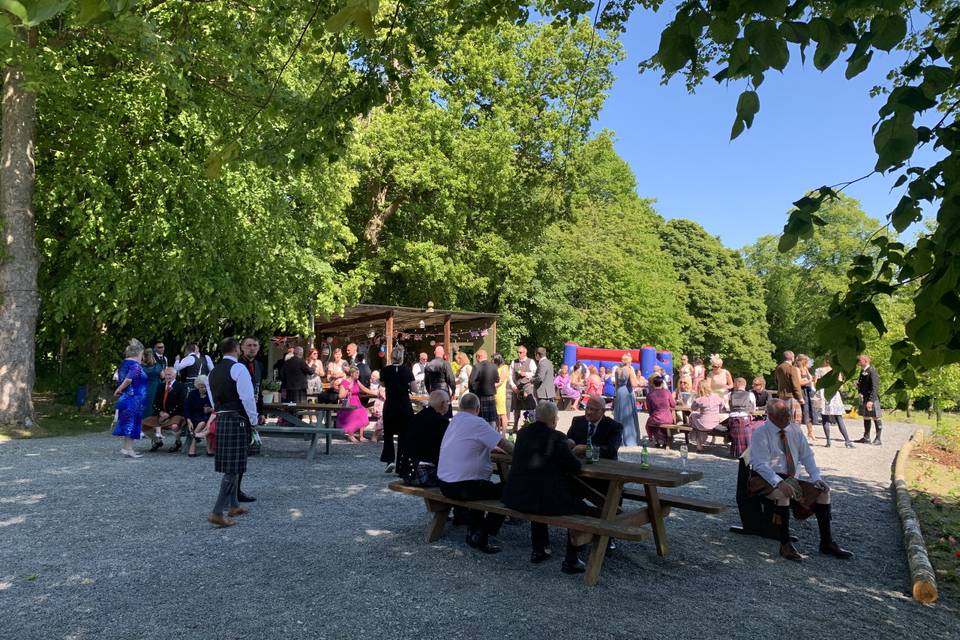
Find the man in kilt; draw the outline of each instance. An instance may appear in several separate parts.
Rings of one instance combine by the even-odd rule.
[[[468,380],[469,391],[477,395],[480,400],[480,416],[497,428],[496,388],[499,381],[499,373],[496,366],[489,360],[485,349],[479,349],[475,355],[475,365]]]
[[[791,514],[800,521],[812,515],[816,516],[820,535],[820,553],[843,559],[851,558],[853,554],[839,546],[832,536],[831,494],[829,487],[823,480],[812,449],[797,424],[792,422],[788,399],[776,399],[767,405],[768,420],[754,431],[748,451],[750,472],[747,491],[754,496],[759,495],[775,503],[774,523],[778,529],[780,544],[780,555],[790,561],[800,561],[804,558],[795,548],[791,539],[789,523]],[[800,479],[798,474],[800,464],[805,470],[809,479]]]
[[[864,430],[864,436],[856,442],[870,444],[871,421],[877,432],[872,444],[881,446],[882,419],[881,421],[882,412],[880,404],[879,391],[880,384],[878,372],[871,364],[870,356],[862,353],[858,358],[858,362],[861,372],[857,382],[857,387],[860,398],[858,413],[863,418]]]
[[[226,338],[221,345],[222,358],[209,375],[209,385],[217,417],[216,422],[218,444],[215,457],[215,470],[223,475],[218,496],[213,510],[208,517],[209,522],[219,527],[233,526],[236,522],[223,514],[226,509],[228,516],[237,516],[247,513],[247,509],[240,507],[238,499],[239,479],[246,469],[247,453],[249,439],[248,428],[259,423],[251,376],[247,367],[238,361],[239,345],[235,338]]]

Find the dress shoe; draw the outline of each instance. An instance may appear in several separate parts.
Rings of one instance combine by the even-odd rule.
[[[232,517],[242,515],[248,513],[248,509],[240,507],[235,507],[228,510],[228,515]]]
[[[250,496],[244,493],[239,493],[238,496],[238,501],[241,502],[255,502],[256,498],[252,496]]]
[[[394,472],[395,470],[395,463],[391,462],[386,467],[384,471],[385,474],[390,474]]]
[[[857,443],[866,444],[870,444],[871,441],[870,441],[868,437],[864,437],[860,439],[855,441]]]
[[[846,442],[845,443],[845,447],[850,449],[855,448],[853,442],[848,441]]]
[[[218,527],[227,527],[235,525],[237,523],[235,521],[225,517],[221,514],[210,514],[208,517],[208,522]]]
[[[882,442],[880,438],[878,437],[873,440],[872,444],[878,446],[882,445]]]
[[[178,439],[175,444],[167,451],[171,453],[175,453],[180,450],[182,446],[182,442]]]
[[[608,555],[617,549],[617,546],[614,539],[610,539],[607,544],[606,552]]]
[[[471,533],[473,534],[468,534],[466,540],[468,545],[486,554],[494,554],[499,553],[503,548],[488,538],[490,537],[477,533]]]
[[[539,564],[551,558],[552,554],[549,548],[542,550],[534,550],[531,555],[530,562],[534,564]]]
[[[796,550],[792,543],[788,543],[784,544],[781,544],[779,554],[784,558],[788,560],[799,562],[803,560],[803,556]]]
[[[853,553],[840,547],[836,542],[831,542],[824,544],[822,542],[819,549],[821,554],[830,555],[842,559],[848,559],[853,557]]]
[[[825,444],[825,447],[830,448],[832,445],[830,440],[827,440]]]
[[[154,452],[162,448],[163,444],[163,440],[161,439],[154,439],[153,443],[149,451]]]
[[[566,574],[581,574],[586,572],[586,564],[581,560],[578,557],[573,563],[565,559],[561,566],[561,571]]]

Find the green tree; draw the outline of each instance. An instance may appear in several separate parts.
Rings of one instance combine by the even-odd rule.
[[[842,194],[835,200],[825,203],[819,213],[831,228],[830,234],[817,234],[801,241],[789,251],[781,252],[778,248],[779,236],[763,235],[753,244],[742,250],[746,264],[763,282],[770,337],[777,354],[788,349],[799,353],[820,354],[817,329],[835,295],[845,291],[848,284],[847,273],[856,257],[868,246],[867,240],[882,227],[880,222],[866,215],[857,201]]]
[[[750,376],[768,374],[775,364],[771,356],[774,345],[769,341],[762,281],[748,270],[738,252],[724,247],[718,238],[709,234],[695,222],[679,219],[667,221],[660,232],[663,251],[672,257],[677,279],[685,285],[687,301],[687,323],[684,327],[682,351],[691,357],[699,356],[705,358],[713,352],[723,356],[725,366],[735,375]],[[662,295],[673,295],[673,291],[667,290]]]

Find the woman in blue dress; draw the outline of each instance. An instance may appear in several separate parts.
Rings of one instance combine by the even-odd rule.
[[[139,458],[143,455],[133,450],[133,442],[140,439],[143,410],[146,398],[148,377],[141,365],[144,348],[140,342],[134,339],[130,341],[125,351],[125,358],[119,368],[118,375],[119,385],[113,394],[118,398],[116,403],[117,417],[113,435],[123,437],[123,444],[120,451],[125,457]]]
[[[613,404],[614,419],[623,426],[623,433],[622,442],[623,446],[637,446],[639,438],[639,419],[636,398],[634,390],[640,386],[638,377],[631,365],[632,358],[630,354],[623,354],[621,361],[621,366],[614,371],[614,381],[616,387]]]
[[[153,349],[145,349],[143,353],[143,363],[142,368],[147,376],[147,382],[145,399],[142,414],[142,418],[146,418],[152,415],[153,409],[153,403],[160,380],[160,375],[164,366],[156,361]]]

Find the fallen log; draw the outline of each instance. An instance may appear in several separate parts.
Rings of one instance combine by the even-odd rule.
[[[923,441],[923,430],[917,429],[897,453],[893,468],[893,485],[897,510],[900,520],[912,585],[912,594],[914,599],[925,604],[934,603],[938,598],[935,572],[930,562],[922,534],[918,517],[914,511],[906,480],[906,470],[909,457],[913,448]]]

